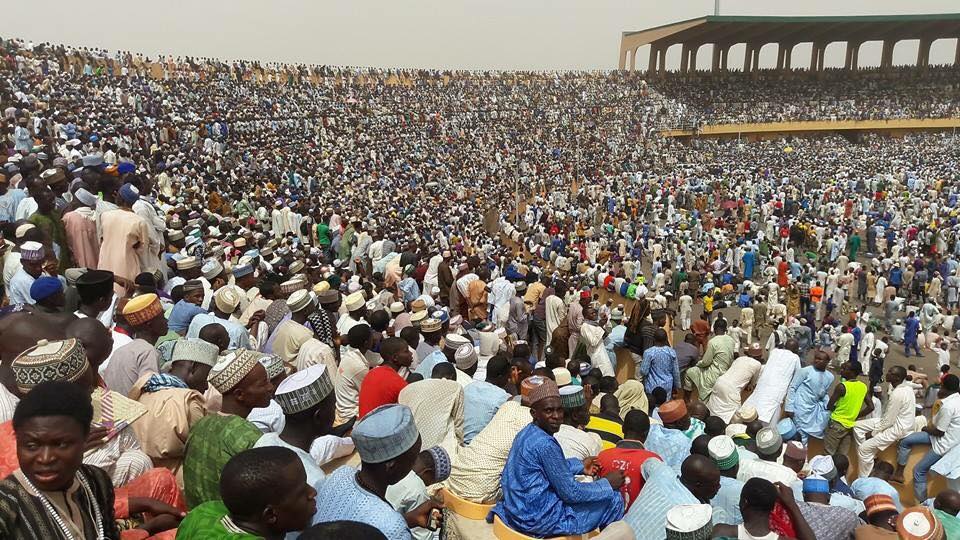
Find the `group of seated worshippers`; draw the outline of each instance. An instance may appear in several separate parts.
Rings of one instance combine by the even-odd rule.
[[[119,326],[133,338],[115,351],[113,333],[94,317],[73,319],[64,327],[65,339],[43,340],[17,356],[10,365],[15,391],[0,391],[8,418],[0,427],[0,464],[7,470],[0,507],[0,530],[13,537],[38,529],[53,538],[103,535],[108,538],[237,538],[310,537],[340,527],[372,527],[386,538],[433,538],[440,524],[455,530],[458,518],[439,512],[439,486],[464,499],[494,505],[488,518],[529,536],[546,537],[601,532],[605,538],[879,538],[930,528],[925,538],[947,538],[957,527],[960,493],[944,489],[925,505],[905,505],[893,484],[903,465],[877,461],[867,474],[853,480],[845,453],[812,455],[800,429],[813,401],[807,396],[826,363],[821,355],[795,375],[784,396],[788,417],[766,425],[750,402],[741,404],[726,422],[698,400],[686,401],[632,379],[622,383],[590,366],[565,363],[548,347],[546,361],[537,363],[528,344],[512,340],[495,328],[454,326],[442,310],[421,317],[394,336],[374,332],[366,322],[351,325],[332,365],[323,355],[299,356],[279,346],[268,352],[229,348],[229,335],[217,322],[203,327],[196,337],[169,336],[162,302],[155,293],[143,292],[117,304]],[[830,423],[823,429],[830,446],[856,443],[867,409],[858,362],[841,365],[842,382],[825,401]],[[899,442],[901,451],[952,436],[951,413],[960,380],[944,376],[933,425]],[[899,420],[895,395],[881,409],[873,430],[879,434]],[[890,367],[886,379],[895,389],[906,388],[903,368]],[[323,469],[351,453],[360,464]],[[267,496],[265,485],[282,486],[285,497]],[[288,295],[282,304],[298,308],[304,295]],[[426,379],[415,371],[428,360],[433,364]],[[290,346],[301,349],[316,337],[305,337]],[[781,358],[793,354],[789,348],[775,350]]]

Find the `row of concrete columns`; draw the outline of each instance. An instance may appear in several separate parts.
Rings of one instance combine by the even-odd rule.
[[[682,43],[679,72],[695,71],[697,63],[697,51],[707,43]],[[727,69],[729,51],[737,43],[719,43],[714,45],[710,68],[714,71]],[[652,73],[666,71],[666,55],[667,47],[653,44],[650,49],[647,72]],[[744,73],[759,70],[760,51],[765,43],[748,43],[745,47],[743,66]],[[809,67],[810,71],[822,71],[824,67],[825,51],[829,42],[813,42]],[[792,50],[799,42],[778,43],[777,69],[792,69]],[[864,41],[848,41],[845,56],[844,68],[849,69],[858,69],[859,51]],[[893,67],[893,49],[898,40],[883,40],[881,56],[881,68]],[[916,65],[920,67],[929,66],[929,55],[933,40],[926,38],[920,40]],[[625,53],[629,56],[629,67],[631,71],[636,69],[636,60],[638,47]],[[955,65],[960,65],[960,39],[956,48]]]

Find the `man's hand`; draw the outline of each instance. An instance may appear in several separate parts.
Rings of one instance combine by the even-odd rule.
[[[128,504],[130,514],[138,514],[143,513],[155,517],[166,515],[173,516],[181,520],[187,514],[162,501],[156,499],[145,497],[130,497]]]
[[[137,528],[147,531],[146,532],[152,536],[159,533],[177,528],[183,518],[170,515],[171,514],[163,514],[150,519]]]
[[[773,483],[777,490],[777,499],[786,507],[796,506],[796,501],[792,489],[784,484],[779,482]]]
[[[257,310],[251,315],[247,325],[247,329],[251,329],[255,327],[264,320],[265,316],[265,310]]]
[[[434,510],[441,510],[443,505],[433,500],[429,500],[405,514],[405,517],[408,527],[412,528],[415,527],[429,528],[432,514]]]
[[[109,433],[109,429],[105,427],[92,427],[87,437],[84,448],[84,451],[88,451],[97,448],[106,442],[106,437]]]
[[[590,476],[594,476],[599,472],[599,467],[595,460],[595,457],[588,457],[582,460],[583,465],[584,475]]]
[[[604,479],[606,479],[614,490],[618,490],[622,487],[625,482],[625,476],[622,470],[615,470],[603,476]]]

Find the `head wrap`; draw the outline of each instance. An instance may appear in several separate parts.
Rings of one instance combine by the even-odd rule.
[[[781,450],[783,443],[780,434],[775,430],[771,428],[763,428],[756,434],[756,443],[758,452],[762,455],[771,455],[775,454]]]
[[[389,461],[402,455],[415,445],[420,436],[411,411],[407,406],[396,404],[387,404],[373,410],[355,424],[351,436],[362,461],[366,463],[381,463]]]
[[[688,414],[686,406],[683,400],[674,400],[668,401],[660,406],[658,410],[661,420],[665,423],[671,423],[679,421]]]
[[[122,199],[129,204],[132,204],[138,200],[140,196],[138,189],[131,184],[127,183],[120,187],[119,194]]]
[[[830,490],[828,480],[818,475],[812,475],[814,476],[809,476],[802,481],[802,489],[803,493],[818,493],[829,494]]]
[[[124,307],[122,313],[129,323],[133,326],[142,325],[163,314],[163,309],[158,296],[152,293],[137,296],[128,301]]]
[[[739,461],[739,454],[732,438],[725,435],[719,435],[710,439],[708,446],[708,453],[721,471],[729,470],[738,465]]]
[[[214,295],[214,302],[218,310],[226,314],[233,314],[236,310],[240,302],[240,296],[233,287],[221,287]]]
[[[213,367],[217,362],[219,351],[217,346],[198,338],[183,338],[171,342],[170,362],[183,361],[188,361],[206,365]]]
[[[879,512],[888,511],[897,512],[897,507],[895,502],[891,496],[886,494],[875,494],[864,498],[864,504],[867,516],[870,516]]]
[[[268,379],[272,379],[279,376],[285,372],[285,367],[282,358],[276,354],[267,354],[258,358],[258,362],[266,369]]]
[[[313,300],[309,292],[305,290],[297,290],[287,298],[286,303],[291,312],[295,313],[313,306]]]
[[[897,521],[897,531],[901,539],[906,540],[942,540],[944,537],[944,529],[940,522],[929,508],[922,506],[915,506],[904,510],[900,515]]]
[[[77,339],[72,338],[60,341],[39,340],[35,346],[28,349],[15,358],[11,366],[17,386],[21,392],[27,393],[35,386],[43,382],[58,381],[64,381],[75,382],[85,373],[89,365],[84,348]]]
[[[562,407],[565,409],[572,410],[585,406],[585,397],[583,389],[581,386],[573,385],[569,385],[559,388],[559,393],[561,400]]]
[[[554,381],[545,378],[542,383],[534,388],[531,389],[528,396],[529,405],[532,407],[538,402],[553,397],[560,398],[559,389]]]
[[[226,394],[236,387],[246,375],[250,373],[258,363],[260,353],[244,349],[236,349],[228,352],[218,360],[211,370],[208,376],[208,382],[218,391],[222,394]]]
[[[708,504],[685,504],[674,506],[667,511],[665,523],[666,531],[666,540],[708,540],[712,534],[712,507]]]
[[[20,245],[21,260],[26,261],[43,261],[45,257],[45,251],[44,247],[41,243],[33,241],[28,241]]]
[[[333,390],[333,384],[326,366],[321,363],[296,372],[285,379],[278,385],[275,395],[275,399],[285,414],[293,414],[307,410],[323,401]]]
[[[446,450],[440,446],[434,446],[427,450],[433,459],[434,465],[434,478],[438,483],[446,480],[450,475],[452,466],[450,457]]]
[[[478,356],[475,347],[471,344],[467,343],[467,344],[462,345],[456,350],[455,357],[455,363],[457,368],[461,370],[466,370],[476,365],[478,361]]]
[[[572,384],[572,376],[569,370],[564,367],[553,368],[553,371],[555,381],[558,387],[563,387]]]
[[[819,455],[812,458],[811,457],[810,464],[811,473],[819,476],[829,481],[837,477],[837,471],[832,457],[828,455]]]
[[[35,301],[39,302],[61,291],[62,291],[62,284],[58,278],[49,276],[42,276],[34,281],[30,287],[30,295]]]
[[[98,201],[97,197],[84,188],[78,188],[74,193],[75,197],[82,203],[87,206],[91,207],[95,207]]]

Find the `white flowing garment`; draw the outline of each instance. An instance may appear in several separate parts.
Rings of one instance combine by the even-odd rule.
[[[799,356],[789,350],[776,348],[771,351],[766,364],[762,368],[755,390],[744,403],[756,407],[758,418],[764,423],[770,425],[777,423],[780,419],[781,409],[790,384],[795,374],[801,367]]]

